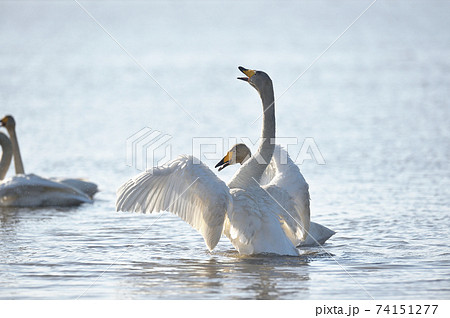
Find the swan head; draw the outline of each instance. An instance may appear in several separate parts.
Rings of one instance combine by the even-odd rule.
[[[0,120],[0,126],[2,126],[6,128],[7,130],[11,129],[15,129],[15,122],[14,118],[10,115],[8,115],[4,117]]]
[[[247,76],[245,77],[238,77],[238,79],[242,80],[247,82],[253,87],[261,94],[262,93],[260,92],[273,90],[273,87],[272,82],[270,78],[265,72],[256,70],[247,69],[241,66],[238,66],[239,70]]]
[[[235,164],[240,163],[241,165],[251,157],[251,151],[245,144],[241,143],[235,145],[228,151],[226,155],[215,167],[215,169],[219,167],[218,171],[220,171],[226,167]]]

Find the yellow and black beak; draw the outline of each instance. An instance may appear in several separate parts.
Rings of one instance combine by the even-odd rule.
[[[220,171],[226,167],[230,165],[230,163],[232,156],[232,152],[228,152],[226,156],[217,164],[216,164],[215,168],[217,168],[219,167],[218,171]]]
[[[0,126],[6,126],[8,119],[9,118],[5,117],[4,118],[0,120]]]
[[[238,66],[239,70],[244,73],[247,77],[238,77],[238,79],[249,82],[249,78],[250,78],[256,74],[256,71],[254,70],[250,70],[245,68],[241,66]]]

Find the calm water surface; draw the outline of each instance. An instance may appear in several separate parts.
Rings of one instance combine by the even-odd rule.
[[[449,2],[440,1],[377,1],[290,89],[283,93],[370,3],[321,1],[270,3],[241,2],[237,4],[192,2],[110,3],[81,1],[84,6],[181,106],[174,102],[75,2],[29,2],[1,1],[0,10],[0,114],[14,114],[26,171],[43,176],[86,177],[98,183],[101,190],[93,204],[71,209],[0,209],[0,299],[253,299],[450,298],[450,171],[449,167],[450,151],[450,65]],[[151,215],[114,212],[115,189],[139,170],[127,165],[127,138],[146,126],[170,135],[171,154],[191,153],[193,137],[226,137],[225,148],[229,137],[246,137],[256,141],[260,130],[260,104],[256,93],[246,84],[236,80],[238,64],[267,71],[273,78],[277,100],[277,136],[298,138],[299,144],[288,147],[295,160],[305,137],[313,137],[327,163],[321,166],[308,159],[300,167],[311,188],[312,219],[338,232],[325,246],[303,249],[301,257],[239,256],[225,237],[213,252],[208,252],[199,233],[170,213]],[[227,182],[237,167],[228,168],[219,175]],[[202,158],[212,169],[217,160]]]

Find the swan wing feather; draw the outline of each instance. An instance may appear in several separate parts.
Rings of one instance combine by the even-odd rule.
[[[175,214],[185,221],[202,234],[207,247],[211,250],[217,245],[221,235],[226,214],[232,207],[232,198],[227,185],[214,174],[208,167],[192,156],[181,156],[167,164],[142,173],[124,183],[117,191],[116,210],[149,213],[169,211]]]
[[[265,186],[267,190],[272,191],[271,193],[279,202],[292,207],[295,212],[291,214],[290,220],[285,218],[286,222],[293,232],[297,234],[299,240],[304,240],[309,230],[310,222],[310,203],[309,186],[300,171],[299,167],[291,159],[287,151],[280,146],[276,145],[272,159],[265,171],[261,179],[261,184]],[[286,191],[292,201],[292,205],[286,201],[289,201],[279,189]],[[296,222],[292,224],[292,216]]]

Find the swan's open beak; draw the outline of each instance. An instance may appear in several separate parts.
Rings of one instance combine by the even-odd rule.
[[[4,118],[0,120],[0,126],[6,126],[7,120],[7,119],[5,116]]]
[[[228,152],[226,156],[217,164],[216,164],[215,168],[217,168],[219,167],[218,171],[220,171],[226,167],[230,165],[231,158],[232,156],[232,152]]]
[[[238,66],[239,70],[244,73],[247,77],[238,77],[238,79],[249,82],[248,81],[250,77],[251,78],[254,74],[255,76],[256,71],[254,70],[250,70],[245,68],[241,66]]]

